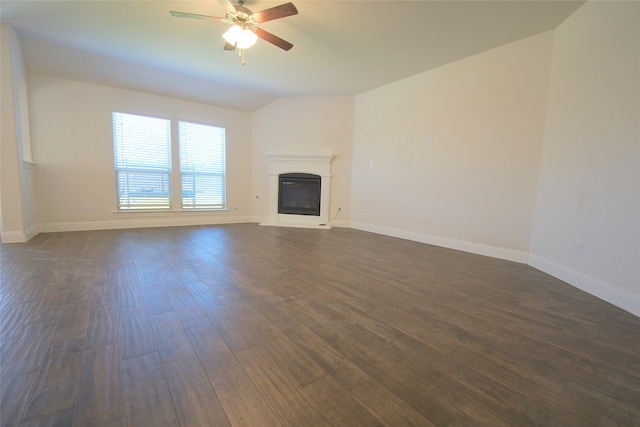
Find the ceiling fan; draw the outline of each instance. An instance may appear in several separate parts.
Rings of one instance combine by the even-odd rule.
[[[198,19],[216,21],[233,25],[223,36],[226,42],[223,49],[232,51],[237,48],[243,50],[251,46],[260,38],[286,51],[290,50],[294,46],[291,43],[277,36],[258,27],[259,24],[269,21],[297,14],[298,10],[291,2],[257,12],[253,12],[247,8],[243,6],[244,0],[237,0],[237,5],[228,0],[235,10],[231,11],[227,10],[225,18],[175,11],[170,11],[170,14],[175,17]]]

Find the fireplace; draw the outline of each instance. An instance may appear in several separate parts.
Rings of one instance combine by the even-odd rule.
[[[334,158],[334,155],[302,155],[268,154],[266,156],[269,162],[269,187],[268,191],[269,203],[268,217],[260,224],[266,226],[279,226],[329,229],[332,227],[329,216],[329,209],[331,182],[331,163]],[[284,185],[284,192],[280,191]]]
[[[279,181],[278,214],[291,214],[320,216],[321,188],[321,177],[318,175],[303,173],[289,173],[279,175]]]

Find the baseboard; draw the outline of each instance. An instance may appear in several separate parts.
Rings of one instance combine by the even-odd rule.
[[[38,224],[37,224],[27,228],[26,233],[26,237],[28,241],[40,233],[40,229]]]
[[[13,231],[15,232],[9,232],[6,231],[2,232],[2,242],[3,244],[8,243],[23,243],[27,241],[27,234],[23,232]]]
[[[258,223],[262,226],[279,227],[301,228],[314,229],[321,229],[328,230],[332,228],[332,224],[306,224],[288,223],[283,223],[266,221]]]
[[[618,288],[617,287],[567,267],[535,254],[530,254],[529,259],[529,265],[586,292],[640,317],[640,296]]]
[[[121,229],[162,227],[183,226],[212,225],[216,225],[242,223],[253,222],[252,217],[230,216],[191,216],[193,215],[163,217],[143,214],[138,218],[131,218],[130,216],[113,220],[101,221],[67,222],[57,223],[44,223],[39,226],[40,232],[45,233],[79,231],[108,230]]]
[[[330,222],[333,227],[344,228],[351,228],[351,222],[348,220],[334,220]]]
[[[316,228],[329,229],[336,227],[341,228],[350,228],[351,224],[349,220],[334,220],[329,223],[329,226],[321,226]],[[251,222],[260,224],[267,223],[269,219],[268,217],[253,216],[255,217],[251,217]],[[268,225],[270,224],[265,224]]]
[[[7,231],[2,232],[1,239],[2,243],[22,243],[26,242],[32,238],[39,234],[39,225],[33,225],[24,232],[20,231],[6,232]]]
[[[528,263],[529,257],[527,252],[491,246],[430,235],[391,228],[356,222],[351,221],[350,227],[356,229],[418,242],[462,251],[491,257],[521,263]]]

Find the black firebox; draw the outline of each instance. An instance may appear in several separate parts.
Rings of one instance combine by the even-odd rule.
[[[321,177],[317,175],[301,173],[280,174],[279,179],[278,214],[288,214],[320,216],[321,184]]]

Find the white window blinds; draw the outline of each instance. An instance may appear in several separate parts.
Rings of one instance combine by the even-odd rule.
[[[225,207],[226,188],[225,168],[225,129],[217,127],[180,121],[178,126],[181,185],[181,205],[183,209],[221,209]]]
[[[114,145],[117,200],[118,210],[151,209],[170,209],[172,196],[171,183],[171,125],[170,120],[113,112]]]

